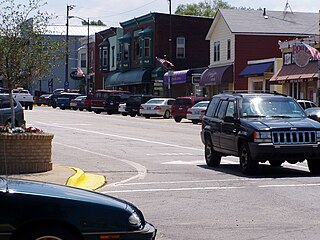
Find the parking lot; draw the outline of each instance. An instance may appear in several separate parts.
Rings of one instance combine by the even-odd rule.
[[[320,184],[319,177],[311,177],[305,163],[293,165],[285,164],[281,167],[272,167],[268,164],[260,164],[257,175],[249,177],[243,175],[239,169],[238,159],[234,157],[223,157],[220,168],[215,169],[207,167],[204,158],[203,145],[200,139],[201,124],[196,125],[187,120],[177,123],[173,119],[133,117],[116,114],[108,115],[103,113],[99,115],[85,111],[62,110],[36,106],[33,111],[25,111],[27,123],[34,126],[55,134],[53,145],[53,164],[81,167],[84,171],[106,175],[109,184],[97,191],[133,202],[142,210],[147,220],[158,228],[158,239],[297,239],[318,239],[317,228],[320,210],[318,197]]]

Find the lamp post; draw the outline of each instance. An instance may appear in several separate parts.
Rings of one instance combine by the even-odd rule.
[[[67,11],[66,28],[66,51],[65,68],[65,78],[64,87],[66,90],[69,86],[68,75],[68,67],[69,51],[69,11],[73,9],[76,6],[74,5],[67,5]]]
[[[172,8],[171,0],[168,0],[169,6],[169,61],[172,62],[172,17],[171,6]],[[172,97],[172,88],[171,90],[172,80],[173,72],[171,68],[170,71],[168,73],[168,93],[169,97]]]
[[[76,18],[81,20],[85,22],[87,22],[87,50],[86,48],[87,52],[87,60],[86,69],[85,86],[85,92],[87,96],[88,93],[88,85],[89,69],[89,47],[90,43],[89,45],[90,37],[90,31],[89,18],[86,20],[80,17],[76,16],[68,16],[68,18]]]

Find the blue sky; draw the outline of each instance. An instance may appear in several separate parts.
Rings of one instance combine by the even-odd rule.
[[[119,26],[119,23],[151,12],[156,12],[169,13],[168,0],[47,0],[47,5],[42,9],[54,14],[58,17],[51,23],[58,24],[65,24],[66,20],[66,5],[75,5],[74,9],[70,11],[70,15],[78,16],[85,19],[89,18],[93,20],[102,20],[107,26],[114,27]],[[287,1],[287,0],[226,0],[230,5],[238,7],[242,6],[256,9],[260,7],[269,10],[275,10],[284,11]],[[292,11],[313,12],[319,12],[320,8],[320,0],[288,0],[289,6],[291,7]],[[173,14],[178,4],[197,3],[200,1],[194,0],[172,0],[172,10]],[[80,21],[76,19],[69,20],[71,25],[81,25]]]

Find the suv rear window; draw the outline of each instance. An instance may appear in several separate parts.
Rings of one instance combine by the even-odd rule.
[[[176,99],[175,102],[176,105],[191,105],[192,103],[191,99]]]

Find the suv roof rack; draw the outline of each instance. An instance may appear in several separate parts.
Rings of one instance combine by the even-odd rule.
[[[250,93],[259,93],[272,94],[277,95],[288,96],[285,94],[283,94],[276,91],[272,91],[271,93],[271,91],[255,90],[227,90],[220,92],[221,94],[225,93],[229,94],[233,94]]]

